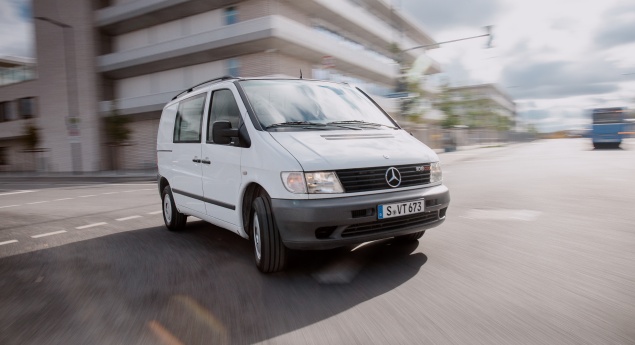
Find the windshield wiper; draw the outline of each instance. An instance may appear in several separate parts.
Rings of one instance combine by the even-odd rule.
[[[393,129],[399,129],[396,127],[382,124],[363,121],[361,120],[343,120],[341,121],[335,121],[327,123],[329,125],[345,124],[352,125],[370,126],[377,127],[385,127]]]
[[[288,122],[276,123],[265,127],[265,129],[280,127],[290,127],[299,126],[303,127],[308,126],[315,126],[322,127],[326,126],[325,124],[305,121],[292,121]]]

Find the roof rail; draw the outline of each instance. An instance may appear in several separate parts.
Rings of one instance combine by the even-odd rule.
[[[172,101],[176,99],[180,96],[184,94],[186,94],[203,85],[215,82],[232,79],[239,79],[239,78],[227,75],[225,76],[224,76],[212,79],[206,81],[193,86],[179,93],[172,98]]]

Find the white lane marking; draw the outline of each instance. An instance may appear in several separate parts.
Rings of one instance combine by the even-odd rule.
[[[3,208],[15,207],[22,206],[20,205],[9,205],[7,206],[0,206],[0,209]]]
[[[99,226],[108,224],[105,222],[98,222],[100,223],[95,223],[82,226],[76,227],[76,229],[84,229]]]
[[[106,193],[102,193],[102,195],[108,195],[117,194],[120,192],[110,192]]]
[[[500,159],[477,159],[473,160],[466,160],[461,163],[473,163],[490,162],[501,162],[504,160]]]
[[[154,215],[162,213],[162,211],[153,211],[155,212],[150,212],[146,214]]]
[[[98,196],[96,195],[86,195],[82,196],[78,196],[81,198],[84,198]]]
[[[156,186],[156,184],[147,184],[149,183],[141,184],[129,183],[127,184],[110,184],[108,185],[119,186]]]
[[[70,200],[74,198],[63,198],[54,200],[55,201],[59,201]]]
[[[137,215],[133,215],[135,216],[131,216],[122,218],[115,219],[118,221],[123,221],[133,219],[140,218],[143,216]]]
[[[15,240],[10,240],[8,241],[0,242],[0,245],[10,244],[12,243],[16,243],[19,241]]]
[[[131,190],[123,191],[123,193],[127,193],[141,191],[151,191],[155,189],[137,189],[135,190]]]
[[[35,192],[34,190],[20,190],[18,191],[8,192],[4,193],[0,193],[0,196],[9,195],[19,194]]]
[[[35,202],[27,203],[27,205],[39,204],[44,203],[50,202],[48,201],[37,201],[39,202]]]
[[[37,238],[49,236],[59,234],[68,232],[65,230],[61,230],[59,231],[52,232],[36,235],[30,237],[35,238]]]
[[[459,217],[463,218],[477,220],[511,220],[530,221],[534,221],[543,213],[539,211],[529,210],[500,209],[472,209],[467,211],[467,215]]]

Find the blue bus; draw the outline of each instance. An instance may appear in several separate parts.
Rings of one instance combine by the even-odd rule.
[[[628,125],[625,120],[626,109],[621,107],[616,107],[612,108],[600,108],[592,110],[592,118],[593,122],[591,134],[592,141],[595,148],[606,147],[619,147],[623,138],[627,133]]]

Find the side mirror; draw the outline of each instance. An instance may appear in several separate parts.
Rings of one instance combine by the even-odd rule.
[[[226,145],[231,143],[231,138],[239,137],[239,133],[238,129],[232,129],[230,121],[217,121],[213,123],[212,132],[212,138],[213,142],[217,144]]]

